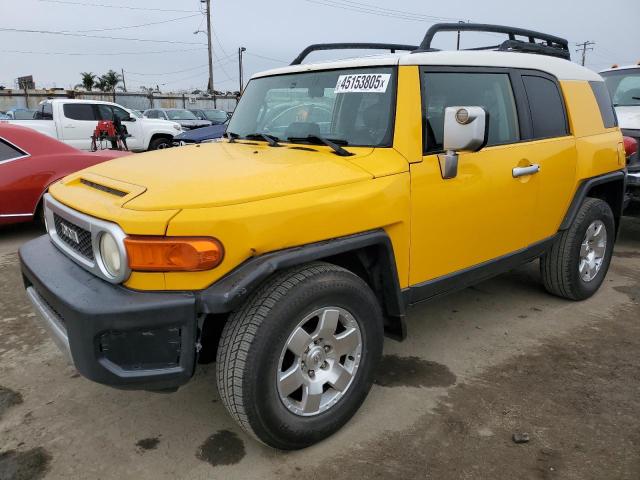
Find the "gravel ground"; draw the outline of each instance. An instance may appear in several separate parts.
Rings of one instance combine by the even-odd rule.
[[[213,365],[203,366],[187,386],[171,395],[117,391],[86,381],[67,365],[51,341],[35,325],[21,285],[16,250],[20,243],[40,233],[33,226],[0,230],[0,480],[93,478],[110,479],[301,478],[331,478],[524,479],[640,479],[640,220],[626,218],[609,275],[600,292],[587,302],[571,303],[547,295],[540,286],[537,262],[450,296],[413,309],[408,318],[409,338],[404,343],[386,341],[384,359],[375,385],[363,408],[342,431],[320,444],[303,451],[286,453],[271,450],[246,437],[227,416],[216,393]],[[529,436],[528,443],[514,444],[513,434]]]

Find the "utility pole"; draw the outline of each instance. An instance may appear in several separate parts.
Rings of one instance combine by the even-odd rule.
[[[121,72],[123,85],[123,90],[125,93],[127,92],[126,83],[124,72],[123,68],[121,68]]]
[[[216,105],[216,100],[215,95],[213,77],[213,61],[212,38],[211,11],[211,0],[202,0],[200,1],[206,4],[207,35],[208,41],[208,59],[209,75],[208,90],[209,94],[213,95],[214,101],[214,109]]]
[[[238,51],[239,59],[239,90],[240,96],[242,95],[243,91],[243,54],[246,50],[246,48],[244,47],[239,47]]]
[[[457,50],[460,50],[461,36],[461,32],[459,29],[457,32]],[[460,23],[464,23],[466,22],[461,20],[457,22]]]
[[[581,66],[585,66],[586,59],[586,55],[587,51],[591,50],[595,50],[590,46],[595,45],[595,42],[589,41],[585,41],[585,42],[575,44],[580,48],[576,49],[576,52],[581,52]]]

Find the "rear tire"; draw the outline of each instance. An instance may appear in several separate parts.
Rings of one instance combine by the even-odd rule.
[[[383,342],[383,322],[381,309],[373,292],[361,278],[338,266],[318,262],[297,267],[274,275],[231,316],[224,328],[218,349],[217,362],[217,385],[223,404],[244,430],[261,442],[275,448],[291,450],[307,447],[335,433],[355,414],[370,390],[375,370],[381,357]]]
[[[561,232],[554,242],[551,248],[540,260],[541,274],[545,288],[550,293],[557,296],[573,300],[583,300],[592,296],[600,287],[605,277],[609,267],[613,251],[615,236],[615,221],[611,209],[607,203],[599,199],[587,198],[582,205],[569,229]]]

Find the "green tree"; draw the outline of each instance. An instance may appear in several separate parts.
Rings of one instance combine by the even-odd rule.
[[[123,77],[113,70],[109,70],[108,72],[100,77],[100,82],[103,88],[102,91],[107,92],[115,92],[116,88],[121,81]]]
[[[96,75],[91,72],[81,72],[81,75],[80,73],[82,79],[81,84],[84,89],[88,91],[91,91],[96,84]]]

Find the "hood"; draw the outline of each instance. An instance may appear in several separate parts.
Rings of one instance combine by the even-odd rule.
[[[633,129],[640,130],[640,106],[619,106],[615,108],[619,123],[620,129]]]
[[[207,140],[221,138],[226,130],[226,124],[219,124],[195,129],[182,133],[174,138],[174,141],[196,142],[197,143]]]
[[[149,152],[117,159],[89,168],[84,172],[104,178],[107,185],[110,180],[138,186],[142,189],[140,194],[130,198],[123,206],[133,210],[168,210],[186,208],[211,207],[237,204],[362,181],[373,178],[373,174],[357,163],[372,153],[372,148],[349,148],[356,155],[348,157],[337,156],[327,147],[308,147],[290,145],[279,147],[270,147],[261,142],[217,142]]]
[[[207,120],[175,120],[175,122],[179,123],[183,128],[187,128],[189,129],[209,126],[213,123]]]
[[[153,119],[145,117],[140,118],[136,116],[136,121],[142,122],[143,125],[154,126],[154,125],[160,128],[175,128],[172,126],[182,127],[178,122],[161,119]]]

